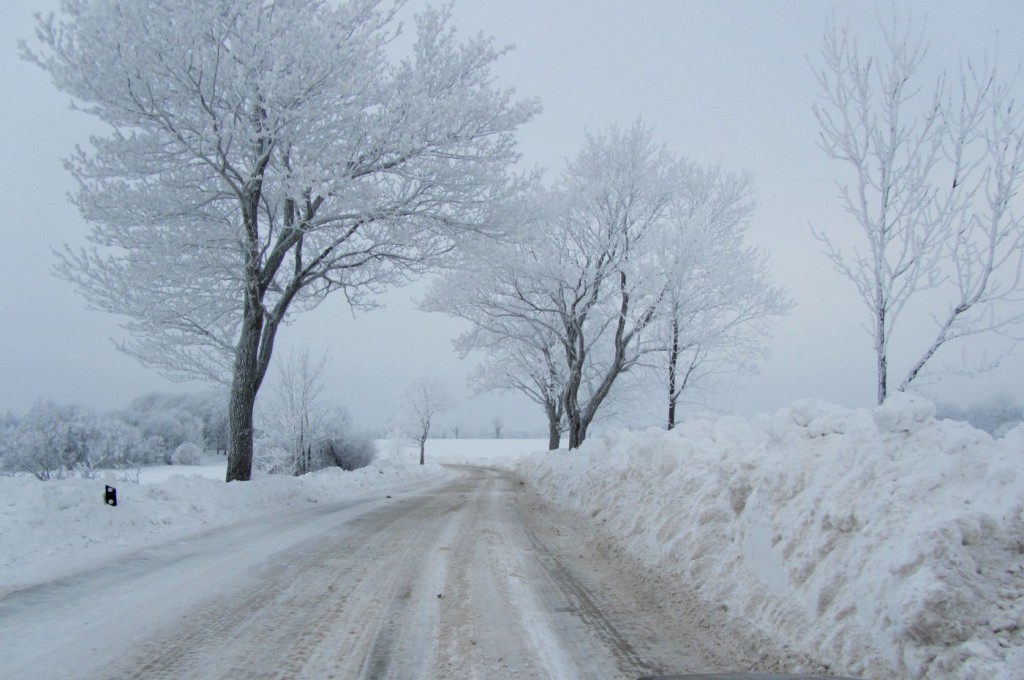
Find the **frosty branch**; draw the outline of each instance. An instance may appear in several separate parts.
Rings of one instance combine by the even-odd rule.
[[[939,350],[952,341],[989,332],[1010,333],[1024,320],[1022,274],[1023,224],[1013,204],[1024,177],[1024,119],[1013,103],[1013,81],[1001,81],[994,66],[978,68],[966,62],[953,82],[944,73],[930,90],[919,84],[927,50],[923,38],[896,21],[882,26],[886,52],[880,57],[863,57],[848,30],[830,26],[823,43],[820,67],[815,69],[822,100],[815,108],[823,151],[852,170],[853,183],[839,183],[841,204],[860,229],[860,248],[843,247],[833,233],[815,232],[835,268],[854,284],[868,311],[875,353],[878,403],[883,402],[893,383],[890,356],[898,322],[911,306],[932,305],[933,331],[915,338],[910,365],[895,379],[901,391],[917,380]]]

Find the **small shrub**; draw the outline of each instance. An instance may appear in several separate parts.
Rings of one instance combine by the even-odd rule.
[[[202,451],[198,446],[190,442],[185,442],[176,447],[172,455],[172,463],[175,465],[197,465],[201,463],[201,459]]]
[[[368,434],[359,432],[348,432],[343,435],[335,437],[325,442],[323,449],[324,457],[329,459],[328,465],[334,465],[348,471],[352,471],[370,465],[374,459],[377,453],[376,443]]]

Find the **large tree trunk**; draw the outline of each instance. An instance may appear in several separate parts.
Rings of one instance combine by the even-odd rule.
[[[244,319],[236,352],[228,411],[229,431],[226,481],[248,481],[251,477],[253,453],[253,415],[256,396],[260,381],[258,356],[262,326],[262,317],[258,310],[247,304],[244,314]]]
[[[232,384],[229,405],[229,433],[226,481],[249,481],[251,476],[253,453],[253,416],[256,394],[252,377],[248,374],[242,374],[236,369]]]
[[[578,448],[582,444],[586,437],[587,424],[583,422],[581,415],[577,412],[569,415],[568,420],[569,449],[573,450]]]
[[[560,439],[561,435],[560,428],[560,419],[551,411],[549,411],[548,416],[549,433],[548,450],[557,450],[560,446]]]

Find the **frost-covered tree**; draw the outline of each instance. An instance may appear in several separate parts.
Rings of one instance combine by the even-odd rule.
[[[90,468],[100,467],[117,469],[126,472],[135,471],[130,477],[138,482],[138,471],[147,461],[147,452],[145,448],[145,440],[139,429],[126,422],[117,414],[106,414],[99,417],[95,439],[90,442]]]
[[[421,378],[415,380],[406,387],[403,394],[403,427],[407,435],[419,445],[420,465],[425,465],[425,444],[437,416],[448,411],[452,406],[452,400],[446,389],[437,379]]]
[[[664,376],[666,363],[667,429],[676,425],[677,407],[683,394],[722,375],[755,370],[754,361],[764,354],[764,338],[771,318],[786,313],[791,305],[784,291],[770,284],[766,256],[743,241],[754,208],[752,176],[732,173],[717,167],[705,168],[690,163],[683,182],[678,188],[672,214],[657,239],[654,265],[666,283],[663,307],[652,325],[665,362],[656,361],[651,366]]]
[[[483,350],[487,355],[477,384],[521,391],[542,406],[548,419],[550,448],[559,447],[561,431],[568,431],[570,448],[577,448],[619,377],[648,363],[653,357],[669,355],[670,380],[677,376],[682,354],[699,341],[698,357],[726,348],[737,336],[729,332],[784,308],[780,293],[766,285],[761,257],[741,245],[746,216],[749,212],[748,180],[702,170],[655,142],[651,130],[640,121],[625,130],[614,126],[602,134],[588,136],[582,150],[551,189],[538,189],[527,205],[518,207],[508,218],[521,226],[516,239],[495,250],[471,252],[461,268],[438,281],[425,301],[424,307],[470,320],[472,328],[456,342],[460,351]],[[671,387],[674,404],[681,382]]]
[[[0,415],[0,472],[12,472],[16,469],[15,456],[17,452],[15,445],[15,438],[20,418],[10,411],[7,411]]]
[[[510,367],[509,377],[540,402],[556,395],[569,435],[569,448],[579,447],[597,411],[620,374],[631,369],[646,350],[640,333],[647,327],[664,295],[641,262],[658,223],[669,213],[680,161],[655,141],[648,127],[639,122],[624,130],[614,126],[602,134],[587,136],[583,149],[568,166],[553,189],[539,191],[527,213],[533,213],[527,230],[501,251],[478,258],[437,286],[427,301],[427,308],[451,313],[471,321],[475,325],[462,344],[522,357]],[[546,405],[553,439],[560,425]]]
[[[97,416],[91,409],[76,405],[59,405],[51,401],[39,401],[17,422],[17,426],[8,433],[11,439],[6,445],[7,453],[3,464],[9,469],[28,473],[41,480],[70,477],[78,471],[88,472],[101,463],[104,456],[98,444],[102,442]]]
[[[561,346],[557,335],[544,318],[533,313],[529,307],[517,304],[512,281],[518,268],[515,263],[521,254],[519,244],[479,251],[465,260],[459,269],[436,281],[423,304],[424,309],[445,312],[472,321],[473,328],[455,340],[455,348],[463,358],[475,349],[485,353],[484,361],[470,374],[470,383],[475,394],[492,390],[521,392],[542,408],[548,423],[550,449],[559,449],[561,434],[565,431],[564,402],[565,371],[559,353]],[[520,225],[524,239],[532,238],[533,228],[522,229]]]
[[[339,409],[326,396],[326,385],[321,374],[328,358],[326,354],[318,359],[312,360],[307,349],[292,352],[284,361],[278,361],[276,379],[265,392],[257,408],[257,422],[264,435],[262,456],[274,459],[263,462],[260,467],[269,471],[300,475],[315,469],[312,461],[314,449],[319,453],[323,444],[341,431]]]
[[[185,395],[151,393],[140,397],[132,401],[128,408],[119,414],[124,421],[138,430],[144,442],[145,462],[172,464],[174,451],[183,444],[190,443],[198,446],[203,443],[204,423],[188,406],[189,397]]]
[[[815,70],[822,98],[814,110],[819,123],[821,147],[830,158],[843,162],[851,172],[851,181],[838,182],[843,208],[857,226],[859,245],[849,246],[835,233],[815,232],[835,268],[855,286],[868,311],[876,361],[877,399],[880,404],[893,386],[902,391],[918,377],[939,350],[951,342],[989,332],[1008,333],[1024,319],[1024,222],[1014,209],[1024,176],[1024,115],[1013,99],[1013,82],[1000,79],[994,66],[978,67],[965,61],[955,78],[942,74],[933,85],[925,81],[926,42],[908,23],[881,24],[885,40],[884,54],[865,56],[848,29],[831,25],[825,35],[819,64]],[[895,372],[890,364],[893,337],[906,333],[898,323],[913,308],[931,313],[933,329],[905,344],[912,349],[909,364]]]
[[[346,417],[342,420],[341,431],[330,439],[326,440],[320,448],[320,453],[325,466],[330,465],[335,466],[347,471],[351,471],[365,467],[372,463],[378,452],[377,445],[373,437],[366,431],[354,430]]]
[[[173,376],[210,378],[230,382],[227,480],[247,480],[252,472],[253,405],[269,366],[278,330],[289,314],[315,307],[330,293],[341,290],[354,307],[371,305],[372,295],[442,260],[467,237],[490,232],[490,212],[519,188],[506,171],[516,157],[513,134],[538,108],[494,87],[490,67],[500,54],[486,38],[457,39],[447,10],[429,10],[417,18],[410,55],[395,64],[387,52],[396,50],[395,8],[373,0],[330,3],[319,0],[137,0],[65,0],[58,18],[39,18],[35,50],[23,45],[23,54],[43,68],[78,106],[108,127],[65,162],[79,185],[73,200],[92,227],[93,249],[64,253],[60,270],[96,307],[125,316],[133,337],[122,349]]]

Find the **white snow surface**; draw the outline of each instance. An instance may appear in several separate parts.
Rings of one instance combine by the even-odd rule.
[[[413,457],[382,454],[370,466],[349,473],[333,467],[298,477],[271,475],[245,482],[225,484],[225,459],[211,465],[143,468],[140,478],[142,483],[112,482],[117,491],[117,508],[104,505],[104,479],[93,480],[73,479],[42,482],[30,477],[0,477],[0,592],[53,578],[138,549],[262,515],[288,511],[318,503],[345,500],[383,493],[391,488],[452,478],[455,474],[433,462],[420,467]]]
[[[623,549],[652,568],[676,579],[712,607],[726,607],[739,625],[753,626],[779,646],[827,665],[831,672],[874,678],[1024,678],[1024,427],[995,440],[963,423],[935,420],[932,404],[900,393],[878,409],[849,410],[807,399],[767,416],[695,418],[672,431],[614,432],[590,440],[578,451],[546,452],[543,440],[429,440],[424,467],[413,448],[386,450],[372,466],[355,472],[329,470],[298,477],[268,477],[241,484],[223,484],[223,467],[146,469],[140,485],[118,483],[118,508],[102,504],[103,480],[38,481],[25,478],[0,478],[0,592],[56,576],[147,546],[260,515],[373,494],[418,481],[439,482],[453,475],[440,462],[512,467],[545,497],[592,520]]]
[[[830,671],[867,677],[1024,679],[1024,429],[1019,427],[998,440],[963,423],[935,420],[931,402],[899,393],[875,410],[847,410],[815,400],[802,400],[769,416],[696,418],[672,431],[616,432],[587,442],[579,449],[524,457],[516,469],[545,496],[596,521],[623,549],[692,588],[710,606],[724,606],[742,625],[752,625],[778,644],[827,665]]]

